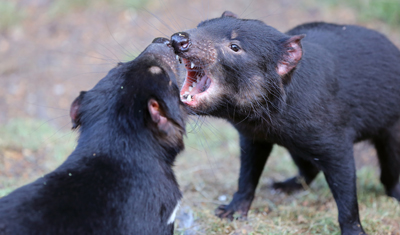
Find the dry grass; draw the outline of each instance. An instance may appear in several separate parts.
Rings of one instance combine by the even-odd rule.
[[[283,148],[275,147],[265,169],[258,188],[247,221],[238,220],[231,222],[218,219],[214,215],[214,209],[220,204],[228,203],[236,189],[239,170],[239,157],[238,136],[235,130],[228,124],[220,120],[211,120],[201,125],[201,129],[196,126],[195,130],[190,131],[192,126],[188,126],[189,133],[186,143],[186,150],[178,159],[175,169],[181,188],[184,193],[184,202],[178,222],[177,234],[340,234],[337,218],[337,208],[324,178],[321,174],[308,190],[299,192],[289,195],[274,192],[270,187],[273,180],[282,180],[295,174],[296,169],[288,154]],[[371,166],[364,166],[358,172],[358,195],[361,217],[364,228],[370,234],[400,234],[400,204],[395,200],[385,196],[383,187],[379,181],[379,169]],[[193,223],[187,228],[184,224],[191,220],[184,214],[193,213]],[[224,196],[228,198],[224,201],[220,201]]]
[[[220,204],[228,203],[236,189],[239,167],[239,157],[238,136],[235,130],[223,121],[206,119],[205,123],[201,121],[191,122],[188,126],[188,133],[186,141],[186,150],[179,156],[174,169],[184,195],[184,200],[178,217],[176,234],[316,234],[339,234],[336,205],[321,174],[308,190],[289,195],[274,192],[270,187],[272,180],[282,180],[294,174],[296,169],[286,151],[281,148],[275,148],[264,171],[247,221],[238,220],[231,222],[216,218],[213,211]],[[50,126],[45,122],[22,119],[9,122],[6,126],[0,127],[0,196],[5,195],[15,188],[31,181],[54,168],[63,161],[74,148],[75,134],[71,132],[60,131]],[[383,188],[378,179],[378,169],[371,167],[363,167],[358,173],[359,200],[362,223],[369,234],[383,234],[400,235],[400,204],[394,200],[385,196]]]
[[[6,124],[0,127],[0,197],[7,194],[16,188],[32,181],[44,174],[54,169],[61,164],[73,149],[75,145],[75,133],[67,131],[62,131],[51,126],[47,122],[30,119],[13,119]]]
[[[26,111],[28,96],[22,95],[30,91],[41,93],[51,91],[54,84],[63,84],[66,90],[64,97],[57,97],[52,93],[48,92],[48,101],[39,95],[35,102],[39,114],[40,107],[55,107],[67,110],[71,102],[83,87],[90,88],[101,76],[89,80],[86,67],[77,70],[82,76],[64,72],[80,66],[98,62],[92,58],[82,56],[80,52],[95,52],[96,57],[101,57],[110,48],[102,49],[90,46],[96,45],[97,39],[104,44],[110,38],[116,41],[111,48],[124,45],[131,54],[133,49],[122,42],[134,40],[136,44],[143,41],[147,43],[151,41],[149,37],[160,36],[161,26],[153,17],[149,19],[126,10],[145,2],[141,0],[103,0],[97,4],[115,3],[126,11],[113,14],[111,8],[97,12],[93,5],[94,0],[72,1],[48,1],[43,14],[16,7],[15,1],[0,3],[0,31],[9,30],[16,40],[20,37],[18,27],[23,28],[26,32],[25,38],[19,42],[4,37],[0,39],[0,51],[9,51],[3,57],[3,67],[10,64],[10,68],[0,69],[1,81],[15,81],[21,89],[26,85],[25,91],[15,94],[7,93],[8,83],[2,83],[1,90],[0,106],[10,122],[0,127],[0,196],[6,195],[12,190],[37,178],[53,169],[63,161],[73,149],[75,144],[75,134],[69,131],[61,131],[42,121],[22,119],[12,120],[15,116],[35,116]],[[247,221],[222,221],[214,216],[214,209],[220,204],[228,203],[236,189],[239,169],[239,157],[238,136],[235,130],[222,120],[208,120],[200,127],[194,122],[188,126],[188,137],[186,141],[186,150],[178,158],[174,169],[184,194],[184,201],[177,222],[177,234],[339,234],[336,205],[321,174],[308,190],[289,195],[275,193],[269,187],[273,180],[282,180],[295,174],[296,169],[290,158],[283,148],[275,148],[269,160],[262,177]],[[305,21],[319,20],[336,22],[357,23],[358,16],[373,11],[378,11],[382,8],[370,7],[361,11],[347,4],[325,5],[321,6],[321,1],[290,1],[252,1],[252,5],[245,16],[257,17],[278,28],[283,30]],[[385,196],[383,188],[379,181],[379,169],[374,166],[365,166],[358,170],[358,194],[362,224],[369,234],[400,235],[400,206],[398,202]],[[159,7],[149,6],[150,10],[160,16],[169,14],[181,16],[184,11],[191,9],[188,14],[194,17],[202,4],[211,6],[218,14],[210,10],[204,15],[216,16],[228,9],[240,14],[249,3],[245,1],[222,2],[216,1],[194,1],[200,4],[153,1],[155,3],[159,2]],[[377,14],[366,25],[388,35],[396,44],[400,45],[398,29],[376,20]],[[27,58],[27,61],[51,61],[55,64],[42,63],[42,72],[38,73],[37,65],[26,64],[19,58]],[[72,52],[59,55],[50,53],[56,48],[68,51],[77,46],[79,55],[75,56]],[[112,64],[93,71],[97,72],[110,69],[115,63],[111,54],[100,62],[112,60]],[[390,7],[390,19],[398,20],[398,6]],[[110,24],[111,20],[98,22],[97,15],[117,21],[114,25],[100,27],[101,24]],[[78,14],[82,9],[90,9],[97,14]],[[135,35],[127,34],[126,39],[121,39],[122,33],[133,31]],[[136,25],[143,27],[144,31],[135,29]],[[109,36],[116,31],[120,37]],[[350,2],[367,2],[363,0],[352,0]],[[302,8],[306,2],[310,2],[310,6]],[[45,19],[43,24],[42,18],[32,17],[42,15]],[[66,46],[64,41],[70,41],[70,47]],[[44,116],[49,119],[58,115]],[[166,23],[174,27],[174,23]],[[397,0],[385,1],[391,3]],[[135,17],[141,20],[134,21]]]

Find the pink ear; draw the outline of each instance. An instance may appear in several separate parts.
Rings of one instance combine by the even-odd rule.
[[[151,117],[153,121],[153,122],[158,123],[160,120],[159,106],[158,102],[152,99],[148,102],[148,107]]]
[[[290,38],[286,41],[285,41],[283,46],[286,51],[281,59],[278,63],[277,69],[277,73],[282,76],[288,73],[297,66],[298,62],[301,60],[302,56],[303,53],[302,48],[300,41],[306,36],[304,35],[297,35]]]
[[[86,92],[87,91],[81,91],[79,96],[75,99],[71,105],[70,110],[70,116],[72,123],[72,129],[73,129],[77,128],[80,124],[80,117],[79,113],[82,100]]]
[[[171,127],[171,126],[168,120],[165,116],[162,115],[162,111],[157,101],[153,99],[150,99],[148,103],[148,106],[149,112],[153,122],[157,124],[158,129],[164,132],[168,133]]]
[[[70,110],[70,117],[73,122],[75,122],[77,120],[79,107],[79,103],[76,99],[72,104]]]
[[[234,13],[229,11],[225,11],[225,13],[224,11],[221,17],[226,17],[239,18],[237,17],[239,16]]]

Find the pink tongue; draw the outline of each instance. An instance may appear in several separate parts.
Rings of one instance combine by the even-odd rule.
[[[204,75],[197,84],[192,90],[192,91],[188,94],[193,95],[203,92],[203,89],[207,81],[209,80],[207,76],[205,75]]]

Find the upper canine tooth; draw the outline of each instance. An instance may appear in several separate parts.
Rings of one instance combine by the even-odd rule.
[[[188,102],[192,101],[192,96],[190,95],[188,95],[187,100]]]
[[[189,86],[189,92],[192,91],[193,87],[191,86]]]
[[[193,82],[192,85],[193,88],[196,87],[197,83],[195,82]]]
[[[191,68],[193,69],[195,65],[193,64],[195,63],[191,62]]]

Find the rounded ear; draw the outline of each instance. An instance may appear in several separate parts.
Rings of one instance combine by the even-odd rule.
[[[301,60],[303,52],[302,48],[301,41],[305,36],[304,34],[300,35],[296,35],[291,37],[283,42],[283,48],[284,52],[282,57],[278,63],[277,68],[277,73],[282,76],[287,74],[295,68],[300,60]]]
[[[81,125],[80,120],[80,109],[81,103],[83,99],[86,92],[87,91],[81,91],[79,96],[75,99],[71,105],[70,112],[70,116],[72,124],[72,129],[75,129]]]
[[[171,123],[168,120],[165,115],[165,113],[162,109],[157,101],[153,99],[150,99],[148,102],[148,109],[152,120],[157,126],[158,130],[168,135],[171,130],[171,128],[173,128]]]
[[[226,17],[239,18],[238,15],[237,15],[230,11],[225,11],[222,15],[221,17]]]

